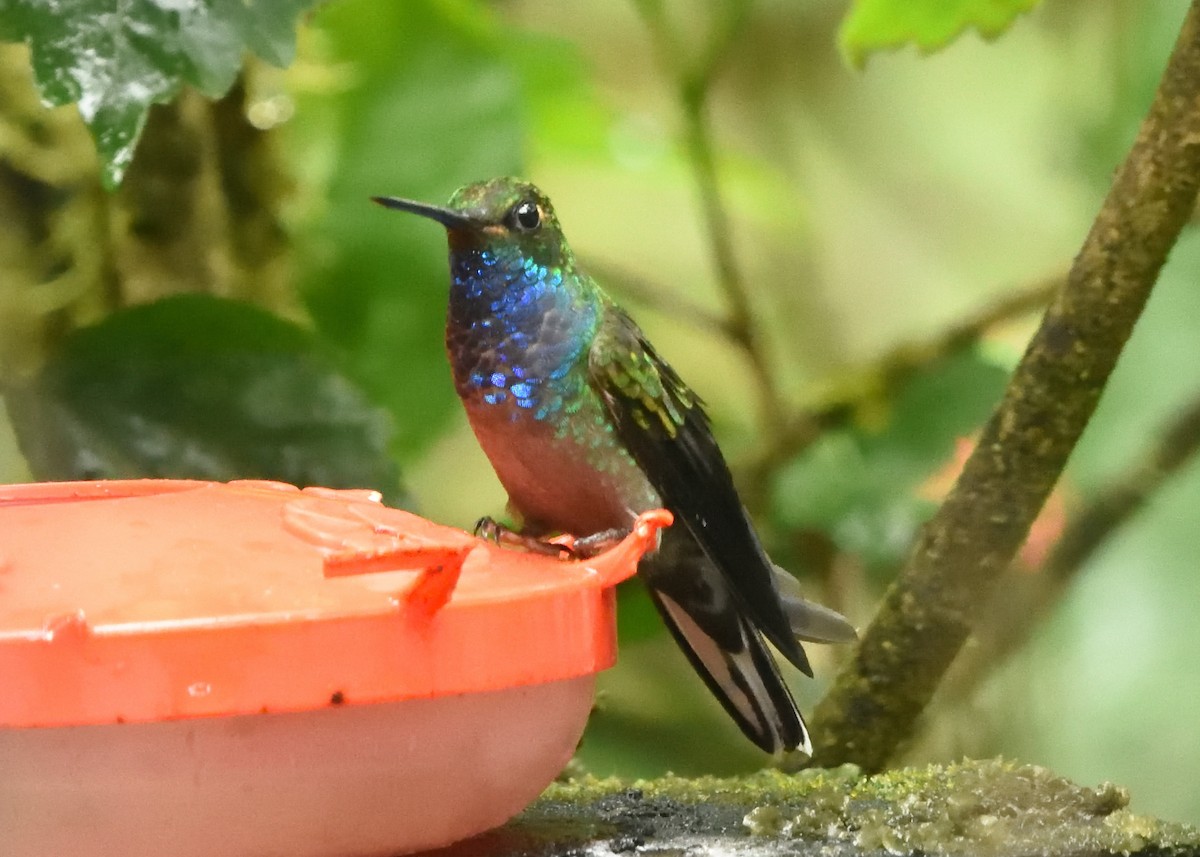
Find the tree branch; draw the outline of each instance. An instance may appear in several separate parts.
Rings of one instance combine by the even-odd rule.
[[[1200,394],[1174,417],[1141,457],[1100,491],[1070,520],[1040,569],[1010,568],[1003,588],[1004,598],[994,596],[977,633],[981,644],[962,654],[954,667],[951,691],[959,700],[969,697],[977,686],[1027,640],[1036,623],[1062,595],[1096,552],[1127,524],[1169,480],[1200,453]]]
[[[1168,253],[1195,204],[1200,173],[1200,0],[1193,1],[1149,113],[1070,271],[1067,283],[1048,309],[1006,391],[953,490],[923,532],[851,661],[815,712],[815,765],[829,766],[852,761],[871,771],[880,769],[904,741],[964,641],[994,579],[1009,565],[1095,408],[1106,381],[1142,309]]]

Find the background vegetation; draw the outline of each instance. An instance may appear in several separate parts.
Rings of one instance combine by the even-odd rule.
[[[911,21],[884,2],[759,2],[562,4],[553,0],[333,2],[282,28],[305,4],[285,3],[261,20],[239,20],[244,4],[201,4],[211,18],[181,22],[149,0],[132,13],[178,38],[144,41],[96,0],[95,31],[78,37],[19,1],[1,2],[0,104],[0,481],[144,474],[271,475],[302,483],[373,485],[435,520],[465,526],[505,500],[454,401],[441,343],[446,284],[444,236],[433,225],[379,211],[366,198],[382,192],[442,202],[461,183],[506,172],[530,176],[551,195],[576,250],[709,404],[720,437],[776,559],[796,571],[808,592],[865,625],[998,399],[1043,306],[1061,282],[1148,107],[1187,6],[1182,0],[1045,0],[990,43],[964,21],[995,34],[1030,3],[909,4]],[[1060,588],[1046,582],[1045,557],[1061,531],[1138,466],[1174,415],[1200,396],[1200,242],[1185,230],[1058,489],[985,619],[898,762],[1005,753],[1086,782],[1111,779],[1133,788],[1135,809],[1200,823],[1193,775],[1200,770],[1196,534],[1200,471],[1182,455],[1178,472]],[[621,597],[622,663],[608,674],[580,756],[591,770],[629,774],[747,771],[763,763],[719,712],[632,585]],[[794,684],[809,711],[849,651],[815,650],[817,681]],[[114,49],[121,62],[72,65],[77,37]],[[131,160],[143,100],[169,102],[152,110]],[[923,49],[871,52],[915,37]],[[922,20],[923,7],[961,10]]]

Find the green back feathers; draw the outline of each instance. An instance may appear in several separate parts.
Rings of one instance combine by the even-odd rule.
[[[687,412],[700,405],[698,398],[654,351],[631,319],[622,311],[610,305],[604,313],[591,350],[589,364],[592,379],[602,397],[610,401],[618,400],[638,427],[644,431],[662,432],[673,440],[686,420]]]

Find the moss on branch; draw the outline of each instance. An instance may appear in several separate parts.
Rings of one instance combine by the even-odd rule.
[[[1145,854],[1188,854],[1200,847],[1200,832],[1186,825],[1164,822],[1128,811],[1129,793],[1108,782],[1093,788],[1079,786],[1042,768],[998,759],[899,770],[868,777],[850,765],[830,770],[810,770],[791,777],[772,770],[739,779],[667,777],[633,782],[589,777],[552,786],[537,802],[505,827],[438,852],[441,857],[549,857],[596,853],[781,855],[818,854],[840,857],[909,854],[986,857],[1035,854],[1051,857]]]
[[[1050,306],[953,490],[924,530],[852,659],[817,709],[814,720],[815,764],[827,766],[853,762],[870,771],[880,770],[907,737],[971,629],[977,609],[987,602],[991,583],[1009,565],[1083,431],[1178,234],[1191,215],[1200,183],[1200,2],[1190,8],[1147,117],[1098,214],[1062,288]]]

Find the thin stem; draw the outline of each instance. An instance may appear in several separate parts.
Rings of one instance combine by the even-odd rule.
[[[728,307],[728,319],[724,326],[745,352],[758,390],[763,421],[767,436],[775,437],[783,430],[785,423],[784,405],[766,346],[753,312],[748,289],[737,262],[732,240],[730,217],[720,190],[708,105],[713,80],[745,25],[750,7],[749,0],[728,0],[698,59],[693,62],[688,61],[658,0],[635,0],[635,4],[655,44],[662,65],[675,79],[683,112],[685,151],[696,183],[717,277]]]
[[[852,659],[814,713],[815,765],[828,766],[852,761],[871,771],[880,769],[906,739],[984,607],[996,578],[1008,567],[1093,412],[1107,380],[1141,312],[1169,252],[1194,207],[1200,182],[1200,0],[1193,1],[1140,134],[1118,173],[1062,289],[1048,309],[1004,395],[950,494],[923,532]]]
[[[801,409],[788,420],[784,430],[747,468],[757,478],[762,478],[780,464],[800,453],[825,432],[851,422],[867,398],[889,398],[912,378],[939,361],[973,344],[996,325],[1025,315],[1047,306],[1065,282],[1067,275],[1062,273],[1025,286],[982,307],[929,339],[901,344],[865,366],[852,371],[830,386],[834,392],[820,400],[818,404]]]
[[[728,328],[745,352],[759,390],[760,404],[767,436],[776,437],[783,431],[785,424],[784,408],[771,362],[751,306],[749,294],[735,257],[730,221],[719,187],[706,105],[703,101],[689,102],[685,113],[686,127],[686,147],[697,185],[719,284],[724,294],[728,308]]]
[[[663,7],[662,0],[633,0],[634,5],[653,41],[661,66],[671,74],[676,74],[687,65],[682,47],[667,19]]]
[[[1150,496],[1195,456],[1200,448],[1200,396],[1197,396],[1165,429],[1156,443],[1137,464],[1100,492],[1067,526],[1045,563],[1044,572],[1057,586],[1066,585],[1104,543],[1142,508]]]
[[[633,301],[660,312],[668,313],[673,317],[701,329],[707,330],[735,343],[738,341],[726,317],[711,311],[686,297],[677,290],[662,288],[620,266],[594,259],[584,259],[584,267],[608,288]]]

